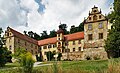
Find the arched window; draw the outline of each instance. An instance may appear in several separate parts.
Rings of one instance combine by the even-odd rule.
[[[95,14],[93,17],[93,20],[97,20],[97,16]]]

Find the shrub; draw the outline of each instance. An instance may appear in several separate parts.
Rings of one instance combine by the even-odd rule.
[[[7,61],[11,61],[11,57],[10,54],[11,54],[7,49],[6,47],[2,47],[1,49],[0,47],[0,67],[4,67],[7,62]]]
[[[20,63],[23,68],[23,71],[26,73],[32,73],[33,66],[35,61],[33,60],[32,55],[31,53],[27,52],[26,54],[22,54],[21,57],[21,62]]]

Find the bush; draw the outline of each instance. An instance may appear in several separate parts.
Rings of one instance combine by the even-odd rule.
[[[4,67],[5,65],[8,61],[11,62],[11,58],[12,58],[10,54],[11,54],[10,51],[8,51],[6,47],[2,47],[1,49],[0,47],[0,67]]]
[[[31,53],[27,52],[26,54],[22,54],[21,57],[21,62],[20,63],[23,68],[24,73],[32,73],[33,66],[35,61],[33,60],[32,55]]]

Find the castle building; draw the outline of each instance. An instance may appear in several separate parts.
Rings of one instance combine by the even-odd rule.
[[[111,23],[110,25],[107,19],[102,13],[102,11],[97,8],[99,7],[94,6],[91,12],[89,12],[89,16],[84,21],[84,31],[82,32],[73,33],[73,34],[64,35],[64,31],[63,30],[59,28],[59,29],[56,34],[58,35],[55,37],[42,40],[37,41],[31,38],[16,31],[9,27],[8,27],[6,32],[5,33],[6,43],[6,47],[14,53],[15,52],[15,48],[24,48],[28,51],[32,53],[33,55],[37,55],[39,53],[39,49],[40,50],[42,54],[43,60],[47,60],[46,52],[50,51],[54,52],[53,51],[62,53],[62,58],[60,59],[65,60],[65,59],[74,60],[84,60],[89,57],[89,58],[94,59],[94,58],[107,59],[107,54],[104,47],[105,43],[105,41],[107,38],[108,30],[111,29]]]
[[[7,27],[7,31],[6,29],[4,37],[6,41],[5,42],[5,47],[7,47],[9,51],[11,51],[13,54],[16,50],[17,49],[22,49],[22,48],[26,50],[27,51],[31,52],[33,55],[34,59],[36,59],[36,57],[35,57],[38,53],[38,45],[37,41],[25,35],[24,35],[17,31],[9,27]]]

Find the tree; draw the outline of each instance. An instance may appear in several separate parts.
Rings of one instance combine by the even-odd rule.
[[[34,35],[33,31],[29,31],[28,34],[29,37],[33,38],[34,36]]]
[[[83,22],[79,24],[81,25],[78,26],[78,31],[81,32],[79,31],[84,31],[84,23]]]
[[[70,32],[71,34],[77,32],[78,32],[78,27],[74,27],[76,26],[74,24],[72,27],[71,25]]]
[[[33,39],[38,40],[40,40],[41,39],[40,35],[39,35],[36,33],[34,33],[34,35]]]
[[[43,31],[41,34],[41,39],[45,39],[49,38],[49,34],[48,36],[47,31]]]
[[[6,66],[4,65],[8,62],[6,61],[10,61],[11,63],[11,58],[10,53],[11,55],[10,51],[8,51],[6,47],[3,47],[3,43],[4,45],[3,41],[3,37],[1,37],[2,31],[3,33],[2,28],[0,28],[0,67]]]
[[[111,26],[113,27],[110,31],[109,29],[109,33],[106,41],[105,42],[106,46],[105,44],[105,49],[108,54],[108,57],[119,57],[120,55],[120,0],[114,0],[114,11],[110,14],[109,14],[108,18],[109,16],[110,21],[113,25]]]
[[[50,31],[49,37],[56,37],[57,35],[55,30],[51,30],[53,31]]]
[[[64,34],[69,34],[69,31],[67,31],[67,24],[60,24],[59,27],[60,30],[61,28],[64,32]]]

